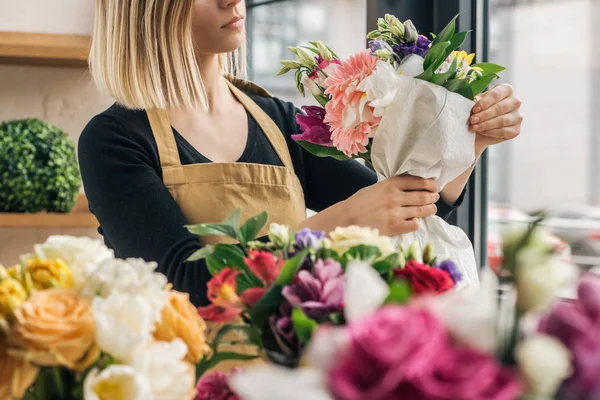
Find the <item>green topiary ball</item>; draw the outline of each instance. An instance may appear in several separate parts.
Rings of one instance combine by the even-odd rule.
[[[8,121],[0,125],[0,212],[34,213],[42,211],[66,213],[73,208],[81,186],[81,178],[74,145],[70,138],[59,128],[36,119]]]

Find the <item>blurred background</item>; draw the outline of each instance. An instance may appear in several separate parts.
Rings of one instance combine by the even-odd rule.
[[[593,0],[248,0],[248,26],[251,78],[274,94],[297,105],[315,104],[297,93],[291,76],[276,77],[280,60],[291,57],[286,47],[314,40],[323,40],[343,58],[365,48],[365,33],[375,27],[376,17],[388,12],[402,19],[412,18],[422,33],[436,32],[460,11],[459,29],[474,29],[472,39],[466,43],[467,50],[477,53],[478,61],[489,60],[508,67],[501,80],[513,85],[523,104],[524,123],[521,137],[506,144],[495,146],[483,157],[469,186],[469,195],[453,221],[470,235],[482,264],[497,266],[502,257],[500,232],[506,227],[530,222],[532,213],[545,209],[550,217],[543,223],[548,236],[563,256],[585,267],[600,266],[600,98],[594,94],[600,91],[600,59],[596,29],[600,24],[600,3]],[[87,120],[110,105],[112,100],[97,93],[91,84],[85,65],[86,48],[92,28],[93,0],[25,0],[18,2],[0,0],[0,122],[33,117],[60,127],[75,143]],[[33,243],[43,241],[51,233],[95,236],[96,221],[86,210],[85,197],[82,193],[68,215],[0,213],[0,261],[9,264]]]

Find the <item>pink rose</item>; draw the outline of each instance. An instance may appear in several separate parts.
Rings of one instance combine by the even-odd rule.
[[[408,392],[412,394],[411,398],[425,400],[512,400],[517,399],[522,392],[521,385],[512,371],[504,367],[492,356],[464,346],[459,347],[448,345],[445,349],[438,353],[433,362],[432,371],[412,379],[407,386],[412,386],[412,388],[398,388],[397,394],[399,399],[401,394]]]
[[[229,380],[234,374],[238,373],[242,370],[236,367],[232,372],[228,374],[218,371],[211,372],[201,378],[198,383],[197,388],[197,392],[195,400],[240,400],[238,396],[229,388]]]
[[[390,306],[382,309],[376,313],[357,321],[348,327],[350,343],[340,363],[332,368],[329,374],[329,385],[336,399],[343,400],[365,399],[374,400],[388,400],[398,398],[394,393],[401,383],[427,372],[437,355],[445,348],[446,332],[438,320],[426,310],[415,309],[408,307]]]

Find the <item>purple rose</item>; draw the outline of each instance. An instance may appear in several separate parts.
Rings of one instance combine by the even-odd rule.
[[[295,239],[297,247],[301,250],[309,248],[313,249],[318,248],[321,243],[325,237],[325,232],[319,231],[314,231],[308,228],[304,228],[296,233]]]
[[[297,279],[297,283],[283,288],[281,295],[294,307],[299,305],[308,317],[314,319],[319,320],[334,312],[341,312],[343,309],[344,278],[341,266],[338,262],[328,259],[329,260],[318,260],[315,264],[313,273],[302,269],[298,274]]]
[[[415,54],[425,58],[430,49],[431,41],[427,37],[423,35],[419,35],[417,41],[418,42],[410,42],[394,46],[393,45],[393,50],[403,59],[412,54]]]
[[[448,273],[456,285],[459,281],[463,280],[462,279],[462,275],[458,269],[455,263],[450,260],[446,260],[436,267],[437,268],[444,271],[448,272]]]
[[[550,314],[540,323],[540,330],[560,340],[572,352],[574,373],[564,382],[562,392],[567,399],[590,400],[600,398],[600,277],[588,273],[581,280],[578,287],[578,299],[574,302],[559,302]]]
[[[324,121],[324,119],[326,112],[324,108],[316,106],[304,106],[301,108],[305,111],[306,115],[300,114],[296,114],[296,121],[299,126],[302,133],[300,134],[292,135],[292,139],[298,141],[306,141],[315,144],[329,146],[333,146],[330,128]]]
[[[393,52],[393,50],[389,45],[388,43],[381,39],[373,39],[375,40],[370,40],[368,45],[371,51],[371,55],[373,55],[374,56],[376,51],[381,50],[387,50],[391,52]]]
[[[514,371],[504,367],[492,356],[465,346],[457,347],[449,344],[441,350],[434,359],[429,372],[418,376],[398,388],[396,392],[397,398],[401,398],[403,393],[408,392],[412,394],[411,398],[426,400],[453,400],[457,399],[466,400],[516,400],[522,392],[522,388]]]
[[[447,334],[438,319],[427,311],[410,307],[388,306],[349,325],[347,329],[350,337],[350,342],[339,363],[332,368],[328,376],[329,386],[335,398],[341,400],[370,399],[368,400],[413,399],[408,392],[398,397],[399,387],[418,376],[428,372],[437,355],[445,349]]]

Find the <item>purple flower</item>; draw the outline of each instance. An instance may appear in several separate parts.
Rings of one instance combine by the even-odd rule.
[[[581,279],[578,289],[578,299],[572,303],[564,302],[558,303],[548,317],[541,322],[540,330],[560,340],[572,352],[574,372],[563,384],[562,392],[567,399],[587,400],[600,399],[600,278],[590,273]]]
[[[436,267],[437,268],[444,271],[448,272],[448,273],[456,285],[459,281],[463,280],[462,279],[462,275],[459,271],[456,265],[453,261],[450,260],[446,260]]]
[[[276,331],[287,343],[294,350],[298,349],[300,344],[295,332],[293,325],[291,316],[292,312],[292,308],[290,304],[285,300],[281,305],[279,309],[279,315],[275,315],[271,318],[271,322],[274,327]]]
[[[393,52],[393,50],[389,45],[388,43],[381,39],[373,39],[375,40],[370,40],[368,45],[371,51],[371,55],[375,55],[375,52],[379,50],[387,50],[391,52]]]
[[[325,233],[321,231],[314,231],[308,228],[304,228],[296,233],[295,239],[297,246],[300,250],[310,248],[317,248],[325,237]]]
[[[393,46],[393,50],[403,59],[412,54],[415,54],[425,58],[430,49],[431,41],[427,37],[423,35],[419,35],[417,41],[418,42],[412,42],[406,43],[399,45]]]
[[[327,260],[318,260],[315,264],[314,273],[304,270],[298,272],[297,283],[283,288],[282,295],[293,307],[300,306],[308,317],[314,319],[319,320],[325,317],[329,314],[342,311],[343,307],[344,275],[341,266],[338,262],[329,259]]]
[[[316,106],[304,106],[301,108],[305,111],[306,115],[300,114],[296,114],[296,121],[299,126],[302,133],[300,134],[292,135],[292,139],[298,141],[306,141],[315,144],[329,146],[333,145],[330,128],[324,121],[324,119],[326,112],[324,108]]]

